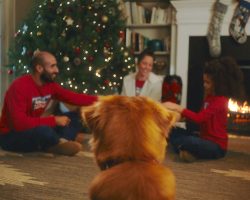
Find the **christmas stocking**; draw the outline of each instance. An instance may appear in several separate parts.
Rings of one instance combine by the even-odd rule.
[[[221,47],[220,36],[221,28],[225,13],[227,12],[227,5],[222,3],[218,1],[215,2],[213,13],[208,30],[207,39],[208,39],[209,49],[210,55],[213,57],[218,57],[221,53]]]
[[[238,5],[235,10],[234,14],[229,27],[229,32],[232,37],[239,43],[241,44],[247,41],[247,35],[245,31],[245,27],[248,21],[250,14],[250,2],[249,2],[245,0],[240,0]]]

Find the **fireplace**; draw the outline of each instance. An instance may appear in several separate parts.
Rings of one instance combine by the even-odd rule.
[[[208,45],[206,37],[211,17],[212,17],[212,10],[215,0],[209,0],[205,1],[197,0],[170,0],[176,10],[176,23],[174,31],[172,35],[174,43],[175,54],[171,56],[171,73],[175,73],[181,76],[183,83],[183,88],[181,104],[185,107],[187,107],[195,111],[199,110],[203,99],[202,70],[202,66],[206,61],[211,59],[209,54]],[[227,55],[235,57],[240,65],[244,73],[246,82],[250,80],[249,76],[250,56],[248,55],[250,51],[250,37],[245,44],[239,44],[235,42],[229,34],[228,28],[237,5],[237,1],[229,1],[228,9],[223,21],[221,32],[222,56],[226,56]],[[246,100],[250,101],[250,94],[249,90],[250,84],[245,83],[248,96]],[[247,35],[250,35],[250,22],[248,22],[245,28]],[[193,125],[187,124],[187,127],[191,129],[198,129]],[[232,122],[240,121],[239,119]]]

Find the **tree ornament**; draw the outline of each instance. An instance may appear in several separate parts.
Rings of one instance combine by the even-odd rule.
[[[88,56],[88,60],[89,62],[93,62],[94,58],[93,56]]]
[[[109,42],[105,42],[104,45],[106,48],[110,48],[110,43]]]
[[[126,56],[127,58],[129,54],[126,50],[124,53],[125,58]]]
[[[104,83],[107,87],[109,85],[110,81],[108,80],[104,80]]]
[[[76,47],[74,50],[77,55],[79,55],[81,51],[80,47]]]
[[[69,26],[73,25],[74,21],[71,17],[64,17],[64,19],[66,22],[68,26]]]
[[[103,23],[107,23],[109,19],[108,16],[104,15],[103,15],[101,19]]]
[[[81,59],[77,57],[78,58],[73,59],[75,60],[73,61],[76,66],[79,66],[81,63]]]
[[[99,32],[97,33],[101,32],[101,28],[99,26],[97,27],[96,28],[96,32]]]
[[[69,61],[69,57],[68,56],[64,56],[63,59],[64,62],[68,62]]]
[[[37,34],[37,36],[41,36],[42,34],[42,32],[38,31]]]
[[[8,75],[12,75],[13,73],[13,71],[14,70],[10,69],[7,71]]]
[[[119,31],[119,38],[121,38],[123,40],[125,37],[125,32],[123,31]]]

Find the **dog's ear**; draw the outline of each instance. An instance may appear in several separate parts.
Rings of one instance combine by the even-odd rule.
[[[84,107],[81,108],[81,116],[83,120],[91,131],[95,132],[98,131],[99,123],[100,119],[100,115],[99,108],[101,103],[99,102],[97,102],[90,106]]]
[[[168,135],[172,128],[175,124],[180,118],[180,114],[176,113],[178,112],[171,111],[165,108],[160,104],[158,104],[156,113],[158,112],[161,117],[157,117],[158,121],[160,127],[164,127],[165,128],[164,133],[165,133],[165,137],[168,138]]]

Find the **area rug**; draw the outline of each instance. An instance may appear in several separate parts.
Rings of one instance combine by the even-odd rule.
[[[56,156],[52,154],[38,153],[22,154],[7,152],[0,149],[0,200],[88,200],[88,188],[90,183],[93,178],[99,171],[95,164],[92,154],[87,147],[87,141],[84,143],[85,149],[73,157],[63,156]],[[179,160],[177,156],[167,150],[167,156],[164,164],[169,166],[175,174],[177,183],[177,200],[249,200],[250,194],[250,137],[230,137],[230,150],[225,158],[218,160],[210,161],[204,160],[193,163],[184,163]]]

